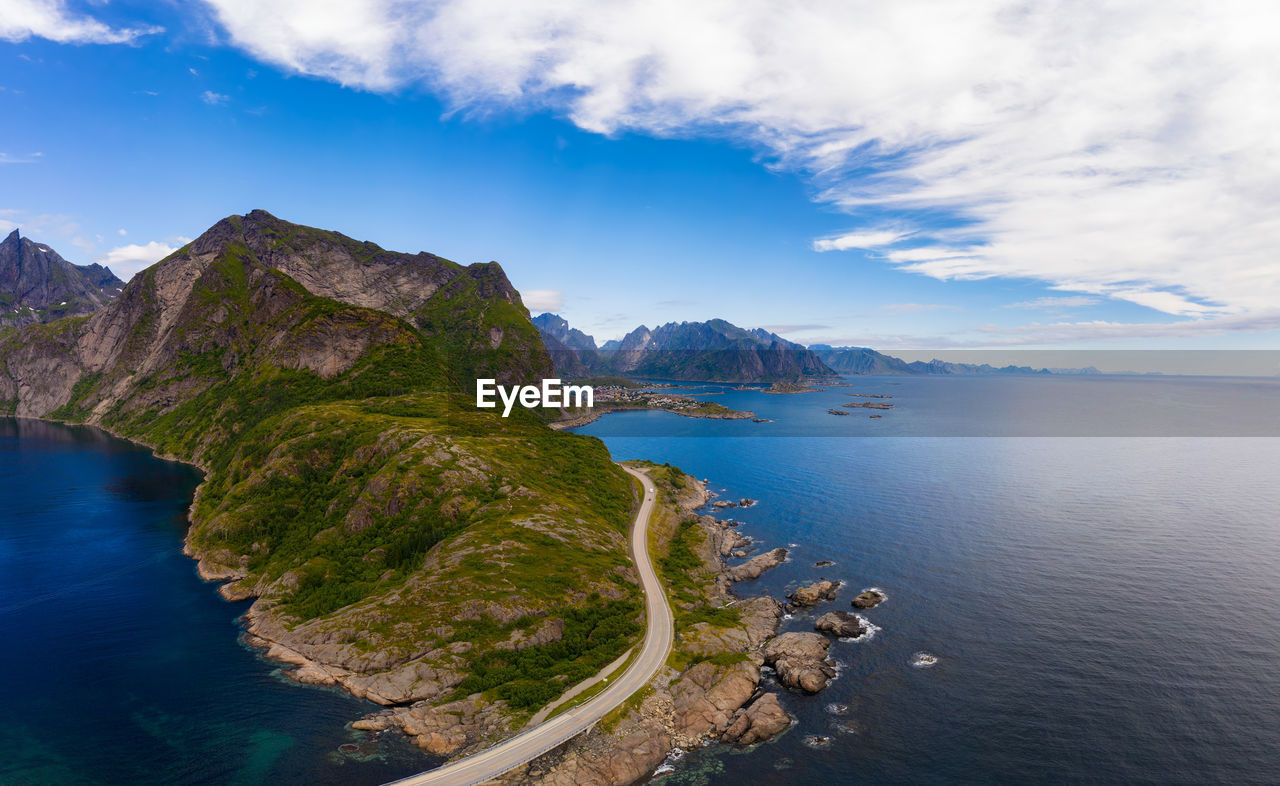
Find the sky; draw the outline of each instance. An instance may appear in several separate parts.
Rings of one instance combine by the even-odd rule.
[[[462,263],[500,261],[532,312],[555,311],[602,342],[640,325],[718,317],[802,342],[896,348],[1280,349],[1280,16],[1274,2],[1085,2],[773,0],[499,2],[495,0],[209,0],[202,2],[0,0],[0,226],[49,244],[74,263],[102,262],[125,279],[225,217],[257,209],[402,251],[429,251]]]

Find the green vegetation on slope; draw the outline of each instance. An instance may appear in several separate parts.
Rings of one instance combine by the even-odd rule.
[[[291,647],[327,646],[324,657],[359,675],[416,667],[483,675],[482,690],[519,708],[535,706],[625,650],[640,632],[638,592],[625,538],[637,496],[632,479],[614,466],[601,441],[547,429],[540,413],[477,411],[467,391],[476,375],[528,381],[550,366],[536,333],[497,264],[463,267],[429,255],[398,255],[369,244],[255,213],[222,221],[201,238],[134,278],[88,334],[84,318],[0,332],[0,390],[36,378],[23,353],[78,369],[74,385],[45,416],[101,425],[207,470],[193,510],[189,547],[210,570],[235,577],[233,594],[259,597]],[[422,285],[406,285],[405,302],[420,303],[402,316],[314,295],[271,262],[296,270],[312,265],[335,277],[374,263],[405,266],[396,275],[426,275]],[[511,661],[488,656],[503,639],[559,618],[565,622],[561,639],[526,648]],[[86,343],[112,351],[112,363],[85,367],[78,352]],[[187,276],[197,276],[187,295],[174,286]],[[3,411],[16,411],[18,399],[3,399]]]
[[[476,692],[490,691],[516,709],[533,709],[555,699],[568,687],[593,675],[617,657],[643,628],[637,618],[641,605],[633,600],[603,603],[597,594],[590,599],[591,605],[581,609],[571,609],[563,615],[565,626],[562,638],[557,642],[513,651],[493,649],[470,661],[470,675],[456,687],[454,698],[461,698]]]

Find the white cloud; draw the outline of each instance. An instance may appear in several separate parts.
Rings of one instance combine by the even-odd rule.
[[[1270,332],[1280,330],[1280,308],[1256,313],[1226,316],[1217,318],[1157,323],[1126,323],[1104,320],[1023,325],[1015,327],[985,326],[977,330],[984,338],[968,340],[969,345],[993,346],[1046,345],[1069,343],[1092,344],[1100,341],[1130,339],[1198,339],[1229,334]]]
[[[589,131],[729,136],[762,152],[767,162],[811,178],[819,199],[859,215],[895,213],[906,231],[918,231],[921,248],[898,248],[886,258],[908,271],[943,279],[1029,278],[1075,292],[1123,298],[1177,315],[1199,318],[1256,312],[1280,301],[1280,118],[1280,5],[1259,0],[1146,0],[1068,5],[989,0],[944,4],[922,0],[815,0],[801,4],[754,0],[622,0],[610,3],[575,0],[513,4],[504,0],[442,0],[430,3],[326,0],[207,0],[234,42],[263,60],[358,88],[386,91],[424,83],[467,111],[552,109]],[[816,242],[822,248],[878,246],[889,237],[874,228]],[[941,212],[963,229],[928,232]]]
[[[127,236],[127,230],[123,228],[121,228],[117,230],[117,232],[120,236]]]
[[[537,290],[529,290],[521,292],[521,299],[530,312],[534,314],[546,312],[558,312],[563,308],[564,302],[563,294],[560,290],[541,289]]]
[[[912,232],[896,229],[873,229],[865,231],[854,232],[820,238],[813,241],[813,249],[818,252],[835,251],[841,251],[853,249],[871,249],[894,244],[909,236]]]
[[[1101,302],[1100,298],[1089,296],[1047,296],[1030,300],[1007,304],[1004,308],[1049,309],[1077,308],[1096,305]]]
[[[135,274],[177,250],[182,243],[189,242],[186,238],[178,238],[179,247],[171,247],[163,243],[152,241],[144,245],[138,244],[129,244],[112,249],[96,260],[107,267],[118,277],[127,281]]]
[[[219,106],[224,105],[231,99],[228,95],[217,93],[213,91],[206,90],[201,95],[201,100],[205,103],[211,106]]]
[[[70,13],[62,0],[0,0],[0,39],[19,43],[35,36],[60,43],[82,44],[86,43],[103,44],[132,43],[141,37],[163,32],[163,28],[149,25],[127,28],[113,28],[95,19]]]

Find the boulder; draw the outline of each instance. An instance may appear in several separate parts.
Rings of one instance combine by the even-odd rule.
[[[834,599],[841,585],[839,581],[821,580],[810,585],[798,588],[787,595],[794,607],[806,607],[815,605],[823,601]]]
[[[724,572],[729,581],[743,581],[757,578],[766,571],[775,567],[785,561],[788,551],[784,548],[777,548],[752,558],[743,564],[727,568]]]
[[[856,614],[844,611],[833,611],[822,615],[815,623],[815,631],[827,632],[842,638],[857,638],[867,633],[868,629],[867,623],[863,618]]]
[[[781,705],[776,694],[767,692],[739,711],[732,723],[722,736],[721,741],[725,743],[745,747],[767,740],[787,729],[791,725],[792,718]]]
[[[782,634],[766,644],[763,654],[765,662],[773,666],[781,683],[788,687],[802,690],[814,694],[824,688],[837,673],[833,664],[825,658],[830,643],[827,638],[816,633],[800,633],[793,632]]]
[[[862,609],[868,609],[873,608],[886,600],[887,596],[883,593],[874,589],[866,589],[861,592],[851,601],[851,605],[855,608]]]

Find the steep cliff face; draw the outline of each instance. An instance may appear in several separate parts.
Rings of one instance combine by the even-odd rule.
[[[49,246],[23,237],[16,228],[0,244],[0,325],[21,326],[34,323],[43,323],[69,316],[89,314],[111,300],[124,285],[109,269],[97,264],[78,266],[66,261]]]
[[[189,245],[135,277],[112,302],[85,321],[51,330],[31,329],[10,337],[0,349],[6,366],[0,376],[0,399],[11,400],[10,410],[21,416],[63,415],[118,427],[134,419],[162,416],[233,379],[262,375],[265,369],[307,371],[348,391],[464,388],[479,373],[507,380],[527,380],[550,374],[551,363],[516,293],[496,263],[463,266],[429,254],[400,254],[332,232],[291,224],[262,211],[223,219]]]

